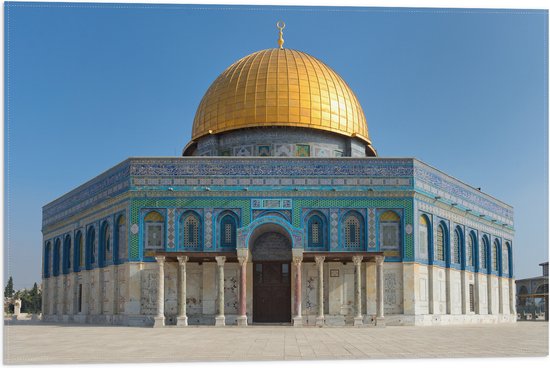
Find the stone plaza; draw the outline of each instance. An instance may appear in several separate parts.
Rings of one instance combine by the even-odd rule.
[[[158,329],[129,327],[52,324],[24,324],[14,321],[15,325],[7,325],[4,330],[4,364],[108,363],[150,363],[206,361],[214,362],[237,361],[361,359],[387,359],[490,357],[528,357],[548,355],[548,322],[522,322],[511,324],[470,325],[429,327],[419,326],[389,326],[385,328],[313,327],[296,328],[288,326],[250,326],[244,329],[235,326],[217,327],[191,327],[184,329],[173,327]]]

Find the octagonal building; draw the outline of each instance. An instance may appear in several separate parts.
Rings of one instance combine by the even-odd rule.
[[[258,51],[233,63],[211,85],[197,108],[190,142],[183,148],[182,157],[131,157],[43,207],[43,316],[46,321],[152,326],[280,324],[374,326],[516,322],[513,271],[513,211],[512,207],[414,158],[379,158],[371,141],[363,110],[355,94],[339,75],[321,61],[301,51],[285,49],[281,37],[278,48]]]

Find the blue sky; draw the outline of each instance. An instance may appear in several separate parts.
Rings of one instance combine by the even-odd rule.
[[[325,62],[340,74],[354,90],[365,111],[371,138],[381,157],[415,157],[515,207],[515,269],[517,278],[539,275],[538,263],[548,260],[548,118],[547,11],[442,9],[269,7],[261,6],[216,6],[73,4],[63,7],[50,4],[11,3],[5,10],[6,101],[5,150],[8,195],[4,276],[13,275],[16,287],[29,287],[41,278],[41,210],[42,206],[130,156],[177,156],[190,138],[191,124],[200,99],[216,76],[237,59],[258,50],[277,47],[276,20],[285,20],[285,47],[302,50]]]

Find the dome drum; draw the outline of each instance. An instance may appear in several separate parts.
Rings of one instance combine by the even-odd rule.
[[[343,136],[339,134],[310,129],[291,127],[267,127],[263,128],[247,128],[229,131],[218,134],[213,134],[199,138],[194,144],[186,146],[182,155],[189,156],[281,156],[294,157],[358,157],[373,156],[366,153],[367,147],[363,140]]]

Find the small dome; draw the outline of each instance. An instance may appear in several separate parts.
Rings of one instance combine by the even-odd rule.
[[[369,151],[376,155],[370,141],[365,117],[362,109],[354,93],[339,75],[319,60],[305,53],[295,50],[274,48],[256,52],[239,60],[226,69],[210,86],[199,105],[193,124],[192,139],[196,140],[209,134],[216,134],[243,128],[274,127],[282,126],[308,128],[332,132],[359,139],[365,143]]]

